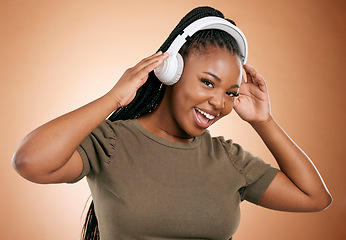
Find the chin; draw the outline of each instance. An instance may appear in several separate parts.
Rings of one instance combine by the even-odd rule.
[[[190,126],[189,131],[186,131],[187,135],[191,137],[191,138],[200,136],[201,135],[208,129],[206,128],[201,128],[195,125],[191,127]]]

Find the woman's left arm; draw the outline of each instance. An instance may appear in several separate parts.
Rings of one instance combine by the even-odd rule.
[[[317,169],[309,158],[280,127],[271,115],[268,93],[266,83],[259,73],[251,66],[247,64],[244,67],[247,77],[247,81],[243,80],[240,90],[240,94],[239,98],[235,100],[234,108],[242,119],[249,122],[262,139],[275,158],[280,168],[280,170],[260,200],[259,205],[272,209],[284,211],[312,212],[320,211],[326,208],[331,204],[332,198]]]

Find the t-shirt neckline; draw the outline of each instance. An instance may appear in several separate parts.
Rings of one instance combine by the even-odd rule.
[[[196,147],[200,145],[201,140],[201,136],[199,136],[195,137],[193,141],[189,143],[187,143],[173,142],[169,140],[158,136],[152,133],[143,127],[137,119],[134,119],[133,124],[134,122],[135,127],[143,134],[150,139],[162,145],[164,145],[172,148],[187,149],[191,149]]]

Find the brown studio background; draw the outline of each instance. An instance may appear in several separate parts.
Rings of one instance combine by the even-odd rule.
[[[210,5],[223,11],[226,16],[234,19],[247,36],[249,45],[249,61],[266,79],[269,87],[273,113],[276,119],[289,134],[310,156],[320,171],[334,198],[332,206],[324,212],[309,214],[276,212],[258,207],[248,203],[242,203],[242,220],[235,239],[297,239],[346,239],[346,225],[345,162],[343,156],[345,145],[345,65],[346,19],[345,15],[346,5],[344,0],[294,0],[286,1],[268,0],[262,1],[252,0],[234,1],[230,0],[202,1],[181,0],[169,1],[149,0],[145,1],[77,0],[73,1],[61,0],[0,0],[0,35],[1,123],[0,180],[1,184],[0,221],[1,239],[51,239],[79,239],[82,221],[81,214],[89,195],[89,191],[85,180],[73,185],[40,185],[28,182],[15,173],[10,162],[13,153],[24,136],[39,125],[95,99],[108,91],[127,68],[132,66],[144,57],[156,51],[179,20],[191,9],[200,5]],[[210,129],[215,136],[221,134],[242,144],[247,149],[276,165],[270,154],[249,125],[243,122],[234,113]]]

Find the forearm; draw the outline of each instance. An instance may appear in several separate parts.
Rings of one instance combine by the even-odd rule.
[[[26,136],[19,146],[13,158],[13,162],[16,169],[20,172],[20,168],[31,171],[35,171],[45,173],[54,171],[65,165],[72,155],[78,146],[88,134],[92,131],[114,110],[119,107],[109,94],[106,95],[78,109],[57,118],[41,126]]]
[[[321,194],[329,194],[318,171],[310,159],[279,126],[272,117],[264,123],[258,124],[251,124],[262,139],[275,158],[282,172],[291,180],[293,184],[309,197],[314,197]]]
[[[78,109],[51,121],[35,130],[24,139],[17,150],[12,160],[15,168],[22,176],[30,180],[38,182],[60,182],[74,177],[82,170],[83,166],[82,160],[76,150],[78,146],[85,138],[91,132],[111,113],[120,107],[128,105],[134,98],[138,89],[148,80],[148,74],[161,64],[164,60],[168,58],[168,54],[162,54],[162,52],[158,52],[146,58],[145,58],[133,67],[126,70],[113,88],[104,96]],[[37,180],[36,175],[47,176]]]

